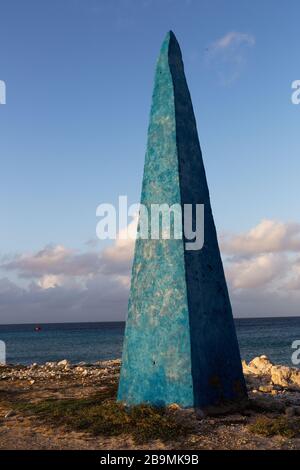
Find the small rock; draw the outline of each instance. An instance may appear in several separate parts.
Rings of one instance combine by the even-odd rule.
[[[46,368],[50,368],[51,369],[55,367],[56,365],[56,363],[54,362],[46,362],[45,365]]]
[[[269,359],[264,355],[262,355],[262,356],[254,358],[248,365],[249,370],[258,375],[269,375],[271,371],[271,369],[273,365]]]
[[[70,362],[68,360],[65,359],[60,361],[57,363],[58,368],[59,367],[68,367],[70,366]]]
[[[292,368],[291,370],[291,374],[290,379],[293,384],[300,388],[300,370],[295,368]]]
[[[259,386],[259,391],[266,393],[272,393],[273,389],[273,386],[271,385],[263,385]]]
[[[273,383],[273,384],[282,386],[283,387],[288,387],[289,385],[289,381],[291,373],[291,369],[289,367],[277,365],[276,366],[272,366],[271,371],[271,379]]]
[[[181,408],[177,403],[173,403],[169,405],[168,408],[168,409],[172,411],[176,411],[180,409]]]

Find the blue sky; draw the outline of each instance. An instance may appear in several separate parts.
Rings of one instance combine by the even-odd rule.
[[[127,194],[131,203],[139,200],[155,64],[161,43],[168,29],[174,31],[181,46],[187,78],[192,97],[209,185],[216,224],[219,233],[246,233],[266,219],[282,224],[299,223],[299,196],[300,153],[299,130],[300,107],[291,104],[291,82],[300,78],[298,54],[300,3],[295,0],[287,2],[249,0],[43,0],[2,0],[0,6],[0,79],[5,80],[7,88],[7,104],[0,107],[0,138],[1,174],[0,198],[1,234],[0,254],[4,260],[27,253],[34,254],[48,246],[62,246],[72,250],[84,250],[87,242],[95,237],[96,207],[100,202],[115,202],[119,194]],[[17,269],[4,268],[2,277],[23,286],[25,278],[35,282],[35,278]]]

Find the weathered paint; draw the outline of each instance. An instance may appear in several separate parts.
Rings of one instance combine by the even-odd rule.
[[[142,190],[141,202],[148,207],[153,203],[181,204],[196,203],[205,205],[205,236],[204,247],[198,251],[187,251],[183,240],[137,240],[132,272],[131,288],[123,351],[123,356],[118,399],[130,405],[145,402],[163,406],[175,402],[183,406],[206,406],[246,396],[246,392],[238,346],[228,293],[210,204],[209,195],[191,100],[185,78],[180,49],[174,34],[169,32],[163,43],[157,65],[151,111]]]

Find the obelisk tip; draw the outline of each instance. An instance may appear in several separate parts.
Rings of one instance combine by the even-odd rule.
[[[177,43],[177,39],[173,31],[171,30],[169,30],[166,35],[165,38],[167,40],[170,42],[170,41],[175,40]]]

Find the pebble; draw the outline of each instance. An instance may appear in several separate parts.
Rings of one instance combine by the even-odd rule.
[[[68,367],[70,366],[70,362],[68,360],[64,359],[65,360],[60,361],[57,363],[57,367]]]

